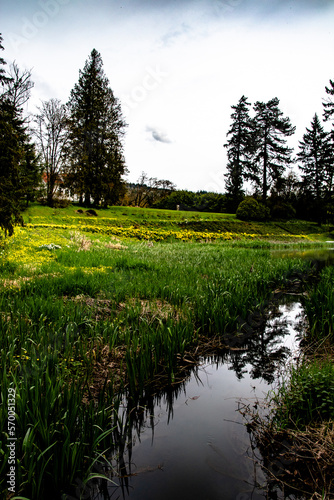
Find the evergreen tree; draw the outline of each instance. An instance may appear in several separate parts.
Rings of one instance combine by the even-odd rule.
[[[331,97],[329,97],[323,102],[324,112],[323,117],[324,115],[324,120],[327,121],[331,119],[333,119],[334,111],[334,103]],[[334,96],[334,81],[330,80],[330,83],[328,87],[325,87],[326,94],[330,96]]]
[[[21,71],[15,63],[10,65],[9,79],[7,85],[6,95],[10,110],[11,121],[16,131],[19,145],[22,149],[22,158],[19,164],[19,177],[20,187],[22,194],[21,205],[23,209],[23,200],[25,200],[25,205],[28,206],[29,201],[34,201],[36,194],[36,187],[40,185],[41,181],[41,169],[36,155],[35,146],[31,141],[30,132],[30,124],[28,119],[24,117],[23,107],[30,98],[30,94],[34,84],[31,80],[31,71],[27,70]]]
[[[0,96],[0,227],[11,236],[14,230],[14,225],[22,222],[21,212],[24,201],[28,202],[32,195],[32,190],[37,182],[38,168],[33,146],[30,141],[27,125],[23,117],[23,111],[22,107],[29,97],[32,84],[30,80],[30,72],[20,73],[17,66],[13,65],[14,71],[13,76],[7,76],[4,69],[0,67],[0,79],[2,86],[2,92]],[[0,34],[0,47],[3,51],[2,38]],[[0,57],[0,65],[4,66],[5,61]]]
[[[251,168],[250,163],[250,158],[252,134],[252,123],[249,114],[249,108],[251,104],[247,102],[247,98],[243,95],[240,99],[237,105],[231,107],[234,111],[231,115],[232,123],[230,128],[226,135],[231,137],[224,146],[227,148],[227,156],[228,158],[226,178],[226,190],[228,195],[232,197],[234,203],[237,207],[243,197],[243,192],[242,188],[244,179],[247,178]]]
[[[305,191],[312,194],[315,200],[319,202],[327,195],[331,193],[333,174],[333,150],[331,144],[331,139],[330,134],[325,131],[316,113],[311,123],[311,127],[307,128],[302,140],[299,144],[299,152],[297,156],[301,163],[299,167],[302,172],[302,178]]]
[[[0,97],[0,227],[4,230],[6,234],[13,235],[13,227],[15,223],[22,223],[22,219],[17,201],[18,195],[20,198],[19,179],[19,165],[23,155],[18,140],[13,121],[13,111],[7,95],[7,86],[10,82],[10,78],[6,74],[4,67],[6,63],[4,59],[0,57],[0,79],[2,90]],[[0,33],[0,50],[4,50],[2,43],[2,37]]]
[[[331,97],[330,97],[323,103],[324,111],[323,116],[325,121],[334,120],[334,102]],[[327,87],[325,87],[326,92],[329,96],[333,96],[334,96],[334,81],[330,80],[330,85]],[[333,123],[333,127],[330,133],[330,137],[329,141],[332,152],[334,156],[334,121]],[[334,167],[333,169],[333,165],[329,172],[328,180],[330,183],[330,192],[332,188],[333,175],[334,171],[333,173]]]
[[[14,224],[22,223],[22,218],[20,212],[20,205],[19,200],[23,198],[23,189],[20,183],[20,171],[19,167],[24,155],[19,143],[16,131],[9,118],[5,102],[2,95],[0,95],[0,227],[4,230],[6,234],[12,235],[14,230]]]
[[[122,117],[120,105],[109,86],[109,82],[104,72],[101,56],[94,48],[82,71],[80,71],[78,83],[73,87],[68,105],[69,111],[69,142],[68,155],[69,161],[67,177],[67,182],[73,194],[77,194],[87,207],[92,203],[97,207],[101,202],[104,206],[116,202],[123,185],[122,176],[126,171],[123,153],[122,138],[124,134],[125,123]]]
[[[2,86],[3,87],[9,80],[9,79],[6,75],[6,71],[4,67],[1,67],[6,65],[6,61],[1,57],[0,58],[0,82]],[[1,33],[0,34],[0,50],[4,50],[4,48],[2,44],[3,40]]]
[[[295,127],[292,126],[289,118],[283,117],[283,113],[278,109],[279,101],[276,97],[265,103],[257,101],[254,106],[255,116],[253,120],[253,127],[254,131],[253,140],[253,164],[249,171],[249,176],[256,186],[261,190],[263,201],[266,201],[267,195],[271,182],[276,182],[282,175],[287,165],[292,163],[291,157],[292,149],[286,146],[286,137],[291,136],[295,131]]]

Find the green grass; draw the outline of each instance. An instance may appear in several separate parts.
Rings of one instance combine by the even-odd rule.
[[[200,212],[164,210],[130,207],[115,207],[97,210],[98,217],[87,216],[85,208],[83,214],[77,213],[78,208],[73,206],[63,209],[55,209],[34,204],[23,214],[25,223],[37,224],[52,220],[52,224],[70,224],[95,225],[102,226],[106,225],[125,228],[129,227],[166,230],[185,229],[196,231],[223,232],[255,234],[260,237],[289,235],[294,236],[304,236],[308,235],[313,239],[324,240],[333,238],[333,227],[326,225],[320,226],[315,223],[297,220],[264,222],[246,222],[238,220],[234,214],[220,214]]]
[[[305,301],[305,310],[310,321],[309,338],[312,341],[320,342],[327,339],[332,343],[334,343],[334,299],[333,291],[334,279],[334,267],[327,267],[322,270],[319,281],[314,288],[311,289]]]
[[[288,382],[283,384],[273,398],[273,402],[275,405],[275,412],[273,423],[280,429],[288,428],[293,429],[304,430],[307,426],[314,425],[328,421],[334,420],[334,366],[332,360],[328,359],[323,361],[316,360],[309,363],[304,363],[301,367],[292,369]]]
[[[16,430],[17,482],[20,494],[31,499],[57,498],[72,485],[77,477],[86,478],[92,470],[92,464],[102,455],[113,451],[113,432],[118,424],[117,407],[119,390],[137,395],[158,378],[169,384],[177,380],[180,361],[187,351],[196,347],[199,337],[211,338],[216,335],[233,337],[239,333],[248,316],[266,301],[274,287],[283,286],[293,271],[305,272],[310,264],[300,259],[272,258],[268,241],[238,239],[229,243],[219,242],[198,243],[190,241],[154,243],[150,241],[123,240],[98,229],[111,225],[150,224],[160,230],[170,214],[170,225],[184,224],[188,220],[205,225],[204,217],[208,216],[208,223],[239,224],[232,216],[173,212],[120,207],[98,212],[100,216],[88,219],[97,229],[95,234],[84,232],[83,216],[75,213],[75,208],[55,210],[35,205],[24,216],[31,226],[17,229],[13,238],[0,241],[0,281],[2,288],[0,299],[0,357],[2,370],[0,423],[2,464],[0,470],[2,477],[8,455],[7,442],[7,397],[10,386],[16,388]],[[0,491],[3,495],[7,484],[1,478]],[[60,247],[50,250],[44,247],[52,243]],[[101,366],[108,371],[104,378],[100,376]]]

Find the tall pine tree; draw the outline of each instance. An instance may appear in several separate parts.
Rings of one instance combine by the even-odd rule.
[[[12,65],[12,73],[8,76],[2,66],[6,64],[4,59],[0,58],[0,148],[0,227],[9,235],[13,234],[15,224],[22,224],[21,212],[25,204],[34,196],[34,188],[39,182],[39,171],[33,144],[31,144],[27,124],[23,116],[23,106],[30,96],[30,90],[33,85],[30,79],[31,75],[29,71],[21,72],[15,64]],[[2,38],[0,34],[0,49],[3,50]]]
[[[69,142],[68,157],[70,161],[68,167],[67,182],[73,193],[77,194],[86,206],[103,204],[104,206],[116,202],[124,183],[122,177],[126,170],[123,152],[122,138],[124,134],[125,123],[122,117],[120,105],[109,86],[109,82],[104,72],[101,55],[94,48],[82,71],[80,71],[78,83],[73,87],[68,105],[69,111]]]
[[[306,132],[303,136],[303,140],[299,144],[299,150],[297,157],[301,162],[299,167],[302,172],[302,178],[305,191],[311,194],[318,203],[331,193],[333,176],[333,150],[332,150],[330,134],[325,131],[316,113],[311,123],[311,128],[306,128]]]
[[[243,195],[243,183],[250,170],[251,149],[252,137],[252,122],[249,116],[249,108],[251,104],[247,102],[247,98],[243,95],[240,99],[237,105],[231,106],[234,111],[231,115],[232,123],[227,135],[230,136],[226,144],[228,161],[227,165],[226,182],[226,188],[227,194],[233,199],[234,208],[237,208],[238,204],[242,201]]]
[[[291,136],[295,131],[295,127],[292,126],[289,118],[283,117],[283,113],[278,108],[279,102],[278,98],[274,98],[266,103],[257,101],[254,106],[255,115],[254,120],[253,163],[249,171],[249,175],[253,182],[261,191],[263,201],[266,201],[268,191],[272,182],[278,180],[282,175],[287,165],[291,164],[291,159],[292,149],[286,146],[286,137]]]
[[[325,89],[326,93],[329,97],[323,102],[324,114],[323,112],[324,119],[325,121],[334,119],[333,118],[334,112],[334,102],[331,96],[334,96],[334,81],[330,80],[328,88],[326,85]]]

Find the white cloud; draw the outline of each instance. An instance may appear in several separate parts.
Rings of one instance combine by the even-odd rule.
[[[150,133],[150,135],[155,141],[167,144],[169,144],[172,142],[166,133],[160,129],[156,127],[147,126],[146,129],[146,131]]]

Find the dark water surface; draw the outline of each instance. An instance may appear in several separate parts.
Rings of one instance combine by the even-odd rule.
[[[334,241],[328,241],[328,246],[324,247],[320,247],[312,249],[296,250],[287,249],[277,250],[273,250],[271,253],[272,256],[282,258],[282,257],[291,258],[297,258],[306,259],[312,261],[315,265],[320,266],[334,265]]]
[[[112,466],[119,472],[112,479],[116,485],[109,484],[104,495],[98,494],[93,499],[101,500],[106,498],[140,500],[255,500],[269,498],[282,498],[279,491],[273,495],[267,492],[266,478],[256,461],[257,452],[252,451],[244,420],[238,410],[240,400],[253,405],[257,398],[263,399],[279,376],[285,372],[289,363],[298,355],[300,334],[303,325],[301,305],[297,302],[290,302],[273,308],[270,316],[259,335],[252,337],[244,347],[227,351],[223,357],[203,359],[201,365],[177,391],[157,394],[147,407],[144,403],[133,411],[137,415],[130,431],[120,431],[120,440],[124,443],[117,460],[112,460]],[[129,412],[124,410],[122,426],[126,429]]]

